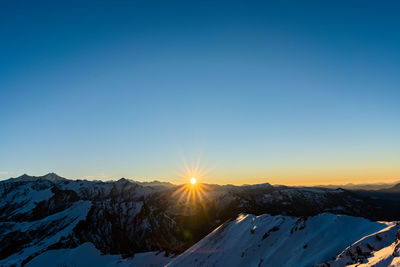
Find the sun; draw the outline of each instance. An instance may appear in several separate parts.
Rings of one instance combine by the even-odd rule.
[[[197,183],[197,179],[194,177],[193,176],[190,180],[190,183],[193,185]]]

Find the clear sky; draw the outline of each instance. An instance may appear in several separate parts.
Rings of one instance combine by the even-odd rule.
[[[0,9],[0,179],[27,173],[33,175],[55,172],[67,178],[116,179],[123,177],[140,180],[186,181],[185,164],[190,170],[198,161],[203,182],[226,184],[260,183],[299,184],[355,183],[400,180],[400,7],[397,1],[295,1],[99,1],[1,1]]]

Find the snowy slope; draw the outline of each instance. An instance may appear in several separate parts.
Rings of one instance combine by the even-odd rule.
[[[21,264],[22,261],[30,257],[32,257],[46,250],[49,246],[54,244],[61,239],[71,235],[74,228],[79,221],[84,220],[91,207],[91,203],[88,201],[78,201],[69,208],[39,220],[28,222],[0,222],[1,234],[2,248],[14,247],[22,241],[24,241],[24,245],[19,248],[16,253],[9,255],[6,259],[0,260],[0,266],[9,266],[13,264]]]
[[[18,181],[6,181],[2,182],[2,187],[0,187],[0,194],[2,198],[0,202],[0,217],[9,218],[16,215],[25,213],[31,210],[35,207],[38,202],[50,199],[53,195],[48,181],[40,181],[40,183],[34,184],[34,186],[30,183],[17,180]]]
[[[297,266],[311,266],[328,261],[335,257],[350,245],[366,236],[388,228],[394,231],[400,227],[394,223],[374,222],[361,218],[324,213],[313,217],[303,218],[263,215],[257,217],[253,215],[241,215],[235,220],[224,224],[168,264],[168,266]],[[338,266],[344,266],[343,262]]]
[[[332,261],[319,265],[319,267],[338,267],[347,265],[348,266],[382,266],[380,267],[389,266],[400,266],[400,228],[398,223],[388,223],[385,229],[364,237],[347,248]]]
[[[103,255],[96,249],[92,243],[85,243],[76,248],[68,249],[50,250],[36,257],[25,266],[28,267],[37,267],[50,266],[49,263],[53,266],[63,266],[86,267],[95,267],[99,266],[110,267],[118,267],[141,266],[154,267],[163,266],[172,259],[168,257],[165,257],[163,253],[153,253],[155,252],[139,253],[135,254],[134,257],[123,259],[118,255]]]

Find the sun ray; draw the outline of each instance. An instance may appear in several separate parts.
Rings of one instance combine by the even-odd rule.
[[[210,203],[207,199],[208,192],[212,190],[205,184],[201,182],[206,179],[211,169],[204,168],[201,164],[200,158],[196,159],[198,160],[194,160],[189,164],[187,160],[183,158],[183,169],[178,175],[182,181],[185,181],[185,183],[177,187],[170,195],[171,200],[173,200],[175,204],[174,207],[175,211],[179,214],[189,215],[193,215],[197,214],[203,216],[208,216],[208,208],[210,207]]]

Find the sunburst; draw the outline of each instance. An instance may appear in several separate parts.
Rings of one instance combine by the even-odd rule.
[[[196,160],[195,164],[188,165],[186,161],[184,161],[184,171],[180,174],[181,180],[185,180],[189,182],[180,186],[172,193],[171,198],[176,198],[176,207],[183,208],[182,212],[186,215],[188,211],[196,209],[200,206],[204,214],[207,214],[206,203],[207,193],[209,190],[207,185],[200,182],[205,179],[207,174],[211,170],[200,167],[200,160]]]

